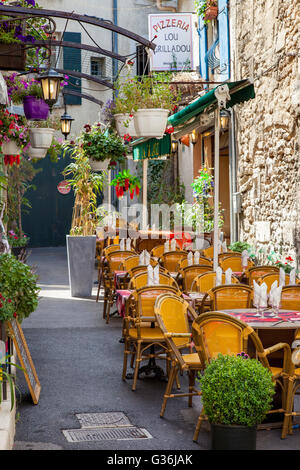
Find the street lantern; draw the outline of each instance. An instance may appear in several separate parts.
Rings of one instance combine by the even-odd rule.
[[[190,138],[193,145],[195,145],[197,143],[198,139],[198,134],[196,130],[193,130],[191,134],[190,133]]]
[[[223,131],[227,130],[229,127],[229,113],[225,110],[224,109],[220,111],[220,130]]]
[[[72,122],[74,119],[67,113],[66,104],[65,107],[65,111],[63,115],[62,115],[60,119],[61,123],[61,130],[62,134],[66,137],[64,138],[67,139],[67,136],[70,134]]]
[[[51,112],[53,106],[57,101],[60,90],[60,83],[64,80],[64,76],[57,73],[54,69],[50,69],[46,72],[41,74],[37,77],[41,84],[42,92],[44,101],[48,104]]]
[[[176,140],[172,137],[171,140],[171,151],[172,153],[176,153],[178,146],[178,141]]]

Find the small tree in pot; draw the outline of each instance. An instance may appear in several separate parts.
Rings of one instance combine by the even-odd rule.
[[[255,359],[249,359],[246,353],[242,353],[237,356],[221,355],[208,364],[203,375],[199,379],[201,386],[204,411],[211,425],[212,450],[256,450],[256,426],[261,423],[272,406],[272,398],[275,391],[275,387],[271,372]]]

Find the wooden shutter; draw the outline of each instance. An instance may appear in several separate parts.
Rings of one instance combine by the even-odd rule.
[[[230,76],[230,53],[229,30],[228,5],[228,0],[218,0],[218,12],[219,40],[220,62],[220,69],[221,81],[229,80]]]
[[[79,49],[63,47],[63,68],[67,70],[72,70],[80,72],[82,71],[81,60],[81,50]],[[81,93],[82,91],[81,87],[82,85],[82,80],[79,78],[71,77],[70,75],[66,89],[72,90]],[[65,32],[63,36],[63,40],[72,42],[81,43],[81,33]],[[73,105],[81,105],[82,101],[81,97],[69,95],[65,94],[65,100],[66,104]]]

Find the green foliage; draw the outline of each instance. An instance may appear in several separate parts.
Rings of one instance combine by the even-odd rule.
[[[10,247],[24,247],[28,245],[29,241],[29,237],[28,237],[24,234],[16,233],[12,230],[11,229],[8,233],[8,240]]]
[[[26,96],[31,96],[42,99],[42,89],[40,83],[35,79],[26,80],[22,77],[18,77],[16,73],[11,74],[4,77],[5,79],[8,90],[8,95],[12,100],[14,104],[22,104]]]
[[[204,411],[211,423],[217,424],[234,425],[255,426],[263,421],[267,412],[271,410],[273,396],[275,391],[275,385],[273,381],[271,372],[255,359],[244,359],[243,356],[232,356],[219,354],[218,358],[213,360],[206,368],[202,377],[198,377],[201,386]]]
[[[228,248],[233,251],[241,253],[245,250],[247,250],[247,251],[251,249],[251,246],[246,242],[237,241],[229,245]]]
[[[11,320],[17,315],[15,311],[15,305],[13,301],[10,297],[4,296],[2,292],[0,292],[0,321],[4,321]]]
[[[205,24],[207,24],[212,20],[206,20],[204,19],[205,17],[206,9],[211,6],[218,6],[218,4],[217,0],[195,0],[195,6],[196,14],[203,17],[204,21]]]
[[[33,274],[31,268],[27,265],[16,259],[13,255],[5,253],[6,254],[0,254],[0,291],[3,295],[13,299],[19,322],[30,315],[38,306],[38,297],[39,289],[36,284],[37,276]]]
[[[289,274],[294,267],[291,263],[294,263],[294,259],[289,256],[285,257],[283,261],[280,255],[275,252],[276,251],[271,251],[269,255],[267,256],[267,260],[273,265],[284,270],[286,274]]]
[[[125,161],[128,149],[121,138],[114,132],[102,131],[100,123],[92,126],[86,125],[85,130],[80,136],[79,140],[80,140],[84,154],[88,157],[96,161],[104,161],[108,159],[121,163]]]
[[[9,358],[12,356],[7,355],[1,358],[0,359],[0,405],[3,399],[2,394],[2,383],[3,379],[6,380],[9,386],[10,390],[11,410],[13,409],[15,402],[15,377],[13,373],[9,373],[7,370],[8,366],[12,366],[17,368],[22,371],[24,371],[25,370],[18,365],[14,363],[10,362]]]

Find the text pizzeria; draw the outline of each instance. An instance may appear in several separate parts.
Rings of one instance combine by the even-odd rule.
[[[168,28],[179,28],[185,31],[188,31],[190,27],[190,24],[185,23],[185,21],[173,18],[174,19],[168,18],[170,19],[161,20],[154,25],[153,24],[153,29],[157,32],[160,30]]]

